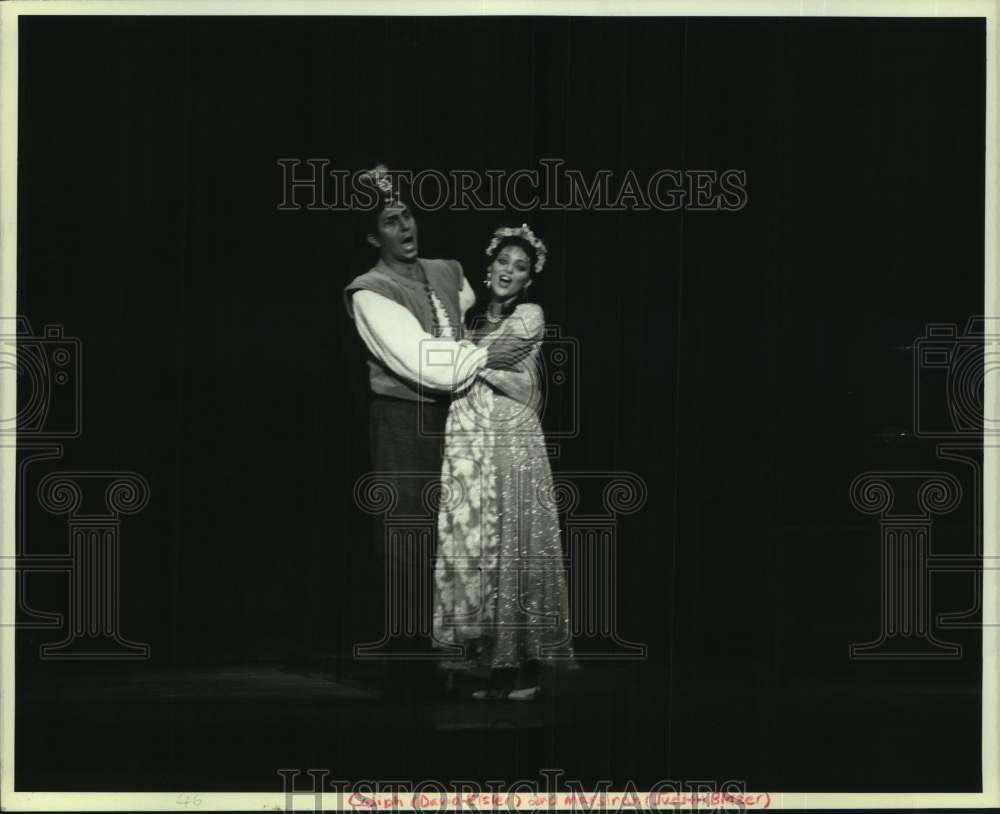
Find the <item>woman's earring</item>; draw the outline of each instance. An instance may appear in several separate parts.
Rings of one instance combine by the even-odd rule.
[[[484,285],[489,286],[490,284],[490,278],[488,277],[486,277],[483,282],[484,282]]]

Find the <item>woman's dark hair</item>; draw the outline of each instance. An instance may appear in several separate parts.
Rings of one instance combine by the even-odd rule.
[[[488,265],[492,264],[503,249],[512,245],[522,248],[528,257],[530,262],[529,271],[531,278],[533,278],[537,261],[537,253],[535,248],[529,241],[522,237],[514,235],[502,238],[489,256]]]

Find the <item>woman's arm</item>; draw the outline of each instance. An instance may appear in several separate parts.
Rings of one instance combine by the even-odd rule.
[[[509,341],[530,343],[533,347],[532,352],[523,364],[512,370],[498,370],[484,369],[479,372],[479,376],[496,390],[524,404],[535,405],[540,398],[542,385],[541,376],[537,363],[537,353],[544,331],[544,316],[541,308],[535,304],[522,304],[507,319],[500,333],[494,341],[499,342]]]
[[[541,377],[536,365],[531,364],[531,370],[503,370],[483,369],[478,375],[495,390],[523,404],[534,405],[541,396]]]
[[[544,316],[542,308],[534,303],[525,303],[517,306],[512,314],[508,317],[503,326],[503,334],[517,338],[540,342],[544,332]]]

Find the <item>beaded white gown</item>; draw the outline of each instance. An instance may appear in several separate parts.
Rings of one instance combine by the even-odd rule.
[[[543,390],[537,363],[545,326],[540,306],[521,303],[499,326],[475,339],[483,347],[503,337],[534,338],[533,352],[515,371],[488,371],[452,403],[446,427],[435,578],[433,628],[436,647],[450,649],[455,655],[444,665],[453,668],[512,668],[532,659],[568,667],[573,657],[563,553],[551,471],[538,412]]]

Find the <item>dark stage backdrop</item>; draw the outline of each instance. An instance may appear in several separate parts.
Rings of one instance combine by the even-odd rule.
[[[529,221],[552,251],[536,291],[549,319],[578,344],[580,434],[561,443],[554,470],[634,471],[649,489],[644,509],[619,521],[619,632],[649,646],[648,666],[679,694],[701,692],[711,727],[712,698],[796,692],[917,678],[931,686],[975,687],[979,669],[978,631],[948,632],[966,648],[963,660],[943,662],[851,662],[847,646],[876,638],[879,622],[878,525],[851,508],[848,485],[864,469],[939,468],[930,442],[885,443],[886,432],[912,426],[912,344],[928,322],[963,322],[983,309],[984,24],[975,20],[308,18],[20,18],[18,309],[36,329],[55,322],[82,342],[82,431],[50,469],[135,470],[151,484],[150,506],[122,523],[122,630],[151,646],[153,663],[177,665],[347,651],[353,641],[377,638],[381,612],[369,521],[354,505],[352,484],[368,467],[363,351],[341,303],[342,286],[372,262],[361,218],[336,212],[283,212],[280,158],[322,158],[351,171],[381,162],[409,169],[538,169],[540,158],[559,158],[587,175],[601,169],[645,178],[661,168],[746,171],[747,205],[739,212],[418,213],[422,256],[458,258],[476,283],[491,230],[502,223]],[[21,518],[39,550],[60,548],[66,526],[30,507]],[[972,601],[971,580],[955,577],[936,593],[936,610],[961,610]],[[978,744],[954,741],[955,776],[978,778]],[[41,576],[28,589],[38,608],[64,594],[64,588]],[[968,511],[950,521],[955,550],[973,545]],[[25,632],[25,670],[51,633]],[[565,420],[565,405],[546,420]]]

